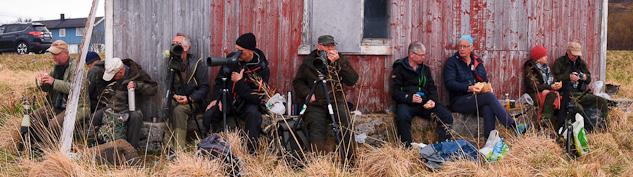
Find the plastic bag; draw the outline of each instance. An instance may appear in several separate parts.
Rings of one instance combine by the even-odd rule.
[[[485,157],[485,158],[488,162],[492,162],[496,161],[501,160],[504,155],[509,151],[509,147],[499,135],[498,131],[496,130],[492,130],[494,131],[491,131],[486,143],[483,148],[478,151]]]

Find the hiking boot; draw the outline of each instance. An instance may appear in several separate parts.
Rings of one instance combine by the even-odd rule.
[[[524,123],[520,123],[516,125],[515,129],[515,133],[519,136],[524,135],[527,131],[529,129],[529,125]]]

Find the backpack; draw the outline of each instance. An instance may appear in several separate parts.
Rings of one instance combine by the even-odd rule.
[[[212,134],[212,135],[201,140],[201,142],[197,144],[197,148],[196,155],[199,156],[213,158],[219,158],[223,159],[225,166],[225,171],[227,176],[241,176],[240,167],[240,160],[232,153],[230,144],[217,134]]]

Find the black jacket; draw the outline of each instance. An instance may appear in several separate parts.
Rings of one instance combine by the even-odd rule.
[[[215,79],[214,95],[212,95],[212,100],[217,100],[221,95],[221,89],[224,87],[222,78],[226,78],[226,87],[228,88],[229,92],[227,96],[229,103],[235,102],[235,106],[239,107],[239,104],[262,104],[262,97],[255,92],[262,92],[259,89],[259,85],[249,78],[253,76],[260,78],[264,83],[268,83],[270,75],[270,71],[268,67],[268,62],[263,51],[256,49],[254,53],[253,61],[247,62],[239,61],[237,65],[223,65],[218,72]],[[243,78],[237,82],[231,81],[231,72],[240,72],[243,68],[244,70]],[[233,52],[226,56],[231,57],[237,53]]]
[[[487,74],[482,60],[471,52],[471,57],[472,61],[470,66],[466,64],[456,51],[456,53],[453,56],[449,57],[445,65],[443,71],[445,87],[448,89],[451,105],[458,97],[466,95],[471,94],[468,90],[468,87],[478,82],[488,82]]]
[[[303,62],[300,66],[293,81],[293,88],[296,94],[296,98],[298,99],[299,103],[303,103],[308,95],[313,86],[315,81],[318,80],[318,69],[314,65],[315,60],[321,60],[316,49],[308,55],[304,58]],[[350,86],[354,85],[358,80],[359,76],[350,64],[348,60],[341,54],[339,53],[340,58],[332,64],[327,60],[331,72],[336,72],[340,76],[339,81],[343,84]],[[316,102],[313,104],[322,105],[326,104],[325,96],[323,92],[318,88],[315,92]],[[341,89],[334,95],[330,90],[330,97],[331,99],[335,98],[344,102],[347,100],[342,100],[343,93]],[[328,82],[327,88],[331,88],[330,86],[331,82]]]
[[[523,77],[524,92],[530,94],[534,94],[538,92],[540,92],[544,90],[551,89],[551,85],[546,83],[545,82],[542,76],[541,72],[536,65],[537,63],[533,60],[529,60],[524,64]],[[552,76],[553,74],[550,67],[550,72]],[[556,79],[554,78],[553,82],[556,82]]]
[[[588,85],[591,81],[591,74],[584,60],[579,57],[577,58],[576,62],[572,62],[566,54],[557,59],[554,64],[552,69],[553,75],[554,73],[555,80],[562,81],[564,90],[570,90],[574,92],[582,92],[586,90]],[[571,84],[569,75],[573,72],[584,73],[587,77],[587,80],[579,80],[579,84],[576,89],[572,88],[572,84]]]
[[[434,81],[432,77],[430,68],[426,65],[422,64],[418,66],[415,71],[409,64],[409,59],[410,58],[406,57],[395,61],[392,67],[393,68],[391,78],[392,78],[391,89],[391,94],[392,98],[396,103],[401,104],[411,104],[413,95],[419,92],[423,92],[424,94],[423,100],[438,100],[437,90]]]
[[[173,88],[174,93],[178,95],[182,95],[189,96],[192,100],[194,104],[197,104],[202,107],[206,107],[206,100],[209,89],[208,76],[208,71],[207,66],[204,59],[196,57],[188,53],[184,69],[185,70],[180,72],[180,77],[177,73],[174,78]],[[167,78],[172,77],[172,74],[169,74]]]

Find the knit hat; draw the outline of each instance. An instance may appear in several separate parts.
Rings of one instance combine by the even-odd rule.
[[[547,49],[541,45],[537,45],[532,48],[530,53],[531,59],[536,60],[538,60],[546,56],[547,54]]]
[[[254,34],[252,33],[245,33],[238,37],[238,38],[236,41],[236,45],[237,45],[243,48],[251,50],[255,50],[256,48],[256,38]]]
[[[95,61],[100,60],[100,56],[95,52],[91,51],[87,53],[85,60],[85,64],[87,65]]]
[[[471,46],[473,45],[474,41],[473,37],[471,35],[467,34],[466,35],[462,35],[460,38],[460,40],[463,40],[468,41]]]

